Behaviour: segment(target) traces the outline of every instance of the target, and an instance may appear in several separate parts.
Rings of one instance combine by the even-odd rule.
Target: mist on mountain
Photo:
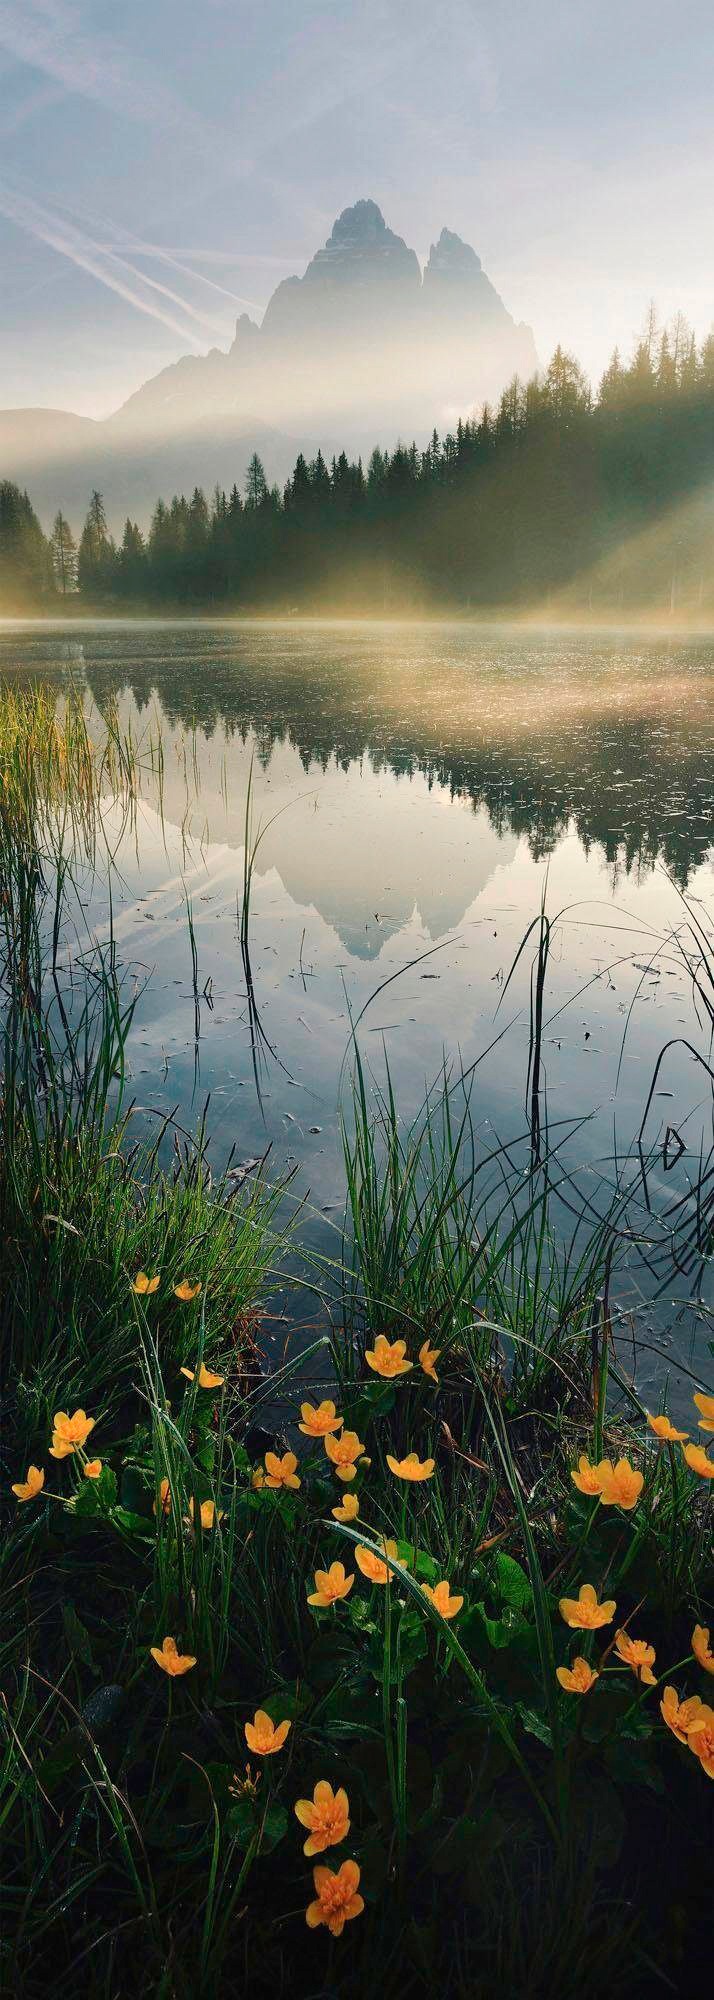
[[[301,277],[287,278],[273,292],[261,325],[241,314],[230,350],[183,357],[141,386],[115,414],[100,423],[57,410],[0,411],[0,461],[4,477],[30,489],[41,519],[47,524],[59,506],[82,513],[93,486],[103,491],[110,528],[118,528],[127,514],[146,525],[157,493],[240,482],[253,451],[259,451],[269,482],[285,480],[300,450],[308,457],[346,448],[366,456],[376,442],[392,445],[402,435],[425,441],[435,424],[451,422],[497,397],[515,373],[527,379],[538,365],[532,331],[514,320],[484,272],[475,250],[444,228],[422,272],[415,252],[388,227],[375,201],[363,199],[345,210]]]

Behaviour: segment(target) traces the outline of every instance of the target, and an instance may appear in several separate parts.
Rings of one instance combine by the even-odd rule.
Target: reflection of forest
[[[622,643],[614,651],[612,641],[478,636],[457,628],[312,630],[287,628],[98,631],[67,648],[57,637],[22,643],[22,665],[34,674],[84,671],[98,706],[130,689],[140,709],[156,700],[168,721],[212,735],[216,728],[255,734],[262,763],[268,764],[274,744],[289,739],[306,768],[336,760],[342,767],[368,753],[374,766],[403,776],[417,771],[486,809],[495,829],[526,836],[535,856],[545,856],[572,821],[586,849],[596,843],[614,868],[650,867],[660,860],[683,886],[714,842],[714,656],[705,644]],[[6,636],[0,659],[14,657]]]

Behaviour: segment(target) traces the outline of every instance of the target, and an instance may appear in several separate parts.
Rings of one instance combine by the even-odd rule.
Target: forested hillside
[[[594,398],[577,362],[558,347],[545,374],[523,385],[515,378],[493,411],[488,407],[424,449],[402,443],[390,452],[375,449],[367,466],[342,454],[328,464],[320,453],[310,464],[300,455],[283,491],[268,487],[260,460],[255,454],[232,489],[157,501],[148,538],[128,519],[119,545],[108,533],[101,494],[94,492],[78,545],[62,513],[46,542],[26,496],[6,485],[0,488],[0,605],[6,610],[57,606],[103,610],[340,610],[378,614],[407,611],[563,608],[588,611],[663,609],[701,613],[714,606],[714,334],[699,348],[681,320],[660,336],[651,324],[626,367],[616,352]]]

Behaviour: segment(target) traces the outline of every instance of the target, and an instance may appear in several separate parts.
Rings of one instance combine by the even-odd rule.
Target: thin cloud
[[[192,326],[186,324],[186,318],[198,320],[209,328],[211,322],[185,300],[155,279],[150,278],[113,252],[106,251],[86,234],[43,205],[6,185],[0,184],[0,212],[12,223],[67,258],[144,315],[160,322],[184,341],[189,342],[200,352],[205,345]],[[161,302],[178,305],[184,317],[180,319]],[[225,326],[212,325],[216,334],[225,335]]]
[[[83,30],[79,9],[63,0],[0,0],[0,46],[17,62],[39,71],[70,92],[84,97],[134,122],[147,122],[179,129],[208,146],[211,136],[203,122],[169,89],[134,59],[129,66],[119,44],[111,36],[100,34],[91,40]]]

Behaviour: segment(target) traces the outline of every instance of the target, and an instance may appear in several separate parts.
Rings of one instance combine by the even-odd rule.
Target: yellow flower
[[[599,1604],[595,1587],[589,1583],[584,1583],[580,1588],[578,1599],[563,1598],[559,1602],[560,1613],[567,1625],[574,1629],[595,1630],[611,1622],[617,1608],[615,1600],[605,1600]]]
[[[358,1496],[351,1492],[346,1492],[343,1497],[342,1502],[335,1506],[331,1510],[333,1517],[342,1522],[349,1522],[354,1520],[359,1512],[359,1505]]]
[[[417,1482],[430,1478],[433,1474],[435,1462],[432,1457],[420,1462],[416,1451],[411,1450],[402,1461],[387,1453],[387,1465],[394,1475],[406,1481]]]
[[[714,1778],[714,1710],[703,1703],[691,1724],[687,1734],[688,1747],[700,1760],[703,1770],[709,1777]]]
[[[301,1404],[302,1421],[298,1427],[303,1434],[311,1437],[318,1438],[337,1431],[343,1426],[344,1418],[337,1414],[334,1402],[323,1399],[316,1407],[307,1402]]]
[[[160,1282],[160,1275],[149,1276],[141,1269],[132,1283],[132,1290],[137,1296],[153,1295],[158,1289]]]
[[[288,1451],[281,1458],[269,1450],[265,1455],[265,1475],[264,1484],[271,1489],[289,1488],[298,1489],[302,1482],[296,1472],[297,1458],[295,1454]]]
[[[198,1386],[202,1389],[213,1389],[224,1385],[225,1377],[213,1372],[202,1362],[198,1374]],[[179,1371],[192,1383],[195,1378],[195,1372],[183,1365]]]
[[[155,1516],[160,1512],[164,1515],[169,1515],[171,1511],[171,1495],[169,1481],[165,1476],[160,1482],[158,1495],[153,1504],[153,1512]]]
[[[99,1459],[85,1461],[83,1468],[83,1476],[88,1479],[97,1480],[101,1477],[102,1471],[102,1461]]]
[[[225,1517],[222,1511],[216,1512],[216,1507],[213,1499],[209,1498],[200,1502],[199,1513],[200,1525],[203,1530],[211,1530],[217,1521],[219,1522]],[[192,1523],[194,1521],[195,1511],[193,1495],[189,1500],[189,1516]]]
[[[632,1466],[628,1459],[622,1457],[613,1468],[611,1461],[605,1459],[599,1464],[601,1502],[603,1506],[617,1506],[628,1511],[634,1508],[641,1494],[644,1482],[643,1474]]]
[[[652,1432],[659,1440],[667,1442],[678,1442],[683,1443],[687,1438],[689,1434],[675,1428],[666,1414],[654,1416],[647,1412],[647,1422]]]
[[[45,1483],[45,1471],[31,1463],[28,1468],[25,1480],[13,1483],[11,1490],[19,1502],[23,1503],[34,1499],[41,1491]]]
[[[556,1669],[556,1677],[565,1691],[574,1694],[583,1695],[589,1692],[599,1675],[582,1656],[578,1656],[573,1659],[571,1668],[561,1666]]]
[[[251,1476],[251,1485],[254,1490],[262,1490],[266,1484],[266,1475],[263,1466],[258,1466],[253,1469]]]
[[[74,1453],[78,1447],[82,1448],[95,1425],[95,1419],[87,1417],[83,1409],[77,1409],[71,1417],[65,1412],[57,1412],[53,1419],[53,1436],[49,1454],[58,1460]]]
[[[150,1652],[157,1665],[170,1677],[180,1677],[192,1669],[197,1664],[195,1656],[179,1654],[174,1637],[166,1636],[163,1641],[161,1647],[151,1647]]]
[[[315,1586],[314,1592],[308,1594],[308,1603],[323,1608],[331,1606],[348,1595],[354,1583],[354,1574],[347,1577],[343,1563],[335,1560],[328,1571],[316,1570],[314,1578]]]
[[[333,1936],[340,1937],[346,1922],[358,1916],[364,1909],[363,1897],[357,1893],[360,1879],[360,1868],[353,1860],[346,1860],[336,1874],[324,1866],[317,1866],[313,1872],[315,1899],[307,1906],[306,1919],[309,1928],[316,1928],[324,1923]]]
[[[342,1788],[335,1792],[328,1780],[321,1780],[316,1783],[312,1800],[300,1799],[295,1804],[294,1811],[301,1824],[308,1829],[309,1836],[302,1849],[306,1856],[311,1856],[341,1842],[350,1830],[349,1801],[346,1791]]]
[[[363,1444],[355,1432],[343,1430],[341,1437],[325,1435],[324,1442],[327,1455],[335,1469],[337,1477],[344,1481],[352,1481],[356,1473],[356,1462],[364,1450]]]
[[[438,1377],[436,1373],[435,1364],[441,1353],[441,1349],[430,1348],[428,1339],[426,1339],[420,1348],[418,1358],[424,1374],[438,1384]]]
[[[714,1478],[714,1460],[709,1458],[704,1447],[696,1444],[685,1444],[682,1449],[686,1461],[690,1468],[702,1478]]]
[[[691,1724],[702,1707],[699,1696],[692,1696],[680,1704],[675,1687],[667,1684],[664,1689],[660,1707],[664,1721],[680,1742],[686,1743]]]
[[[464,1600],[463,1595],[451,1595],[448,1580],[442,1580],[433,1587],[426,1583],[421,1586],[424,1593],[432,1603],[443,1618],[449,1620],[458,1614],[462,1607]]]
[[[193,1283],[185,1279],[174,1285],[174,1293],[177,1299],[183,1302],[191,1302],[196,1298],[202,1289],[202,1284],[200,1280]]]
[[[283,1747],[291,1726],[290,1720],[283,1720],[278,1725],[273,1724],[271,1717],[263,1709],[258,1709],[252,1722],[245,1722],[244,1731],[248,1748],[255,1754],[263,1756],[275,1754]]]
[[[699,1428],[708,1432],[714,1432],[714,1396],[699,1392],[694,1395],[693,1401],[700,1412]]]
[[[578,1467],[571,1470],[571,1479],[578,1489],[584,1494],[591,1496],[599,1496],[601,1492],[601,1480],[600,1467],[590,1462],[583,1453],[579,1458]]]
[[[382,1585],[386,1584],[390,1576],[389,1566],[370,1549],[361,1544],[355,1548],[355,1559],[362,1574],[373,1583]],[[397,1558],[397,1542],[393,1539],[385,1539],[381,1545],[386,1555],[393,1559]]]
[[[714,1674],[714,1654],[710,1642],[710,1629],[697,1624],[694,1629],[691,1640],[692,1651],[699,1665],[708,1673]]]
[[[411,1371],[413,1363],[406,1359],[406,1341],[402,1339],[390,1343],[384,1334],[380,1334],[376,1337],[373,1350],[366,1350],[365,1359],[371,1370],[385,1379],[391,1379]]]
[[[624,1629],[617,1629],[614,1650],[622,1662],[630,1666],[636,1677],[644,1684],[656,1685],[656,1677],[652,1670],[656,1655],[653,1647],[643,1640],[632,1639]]]

